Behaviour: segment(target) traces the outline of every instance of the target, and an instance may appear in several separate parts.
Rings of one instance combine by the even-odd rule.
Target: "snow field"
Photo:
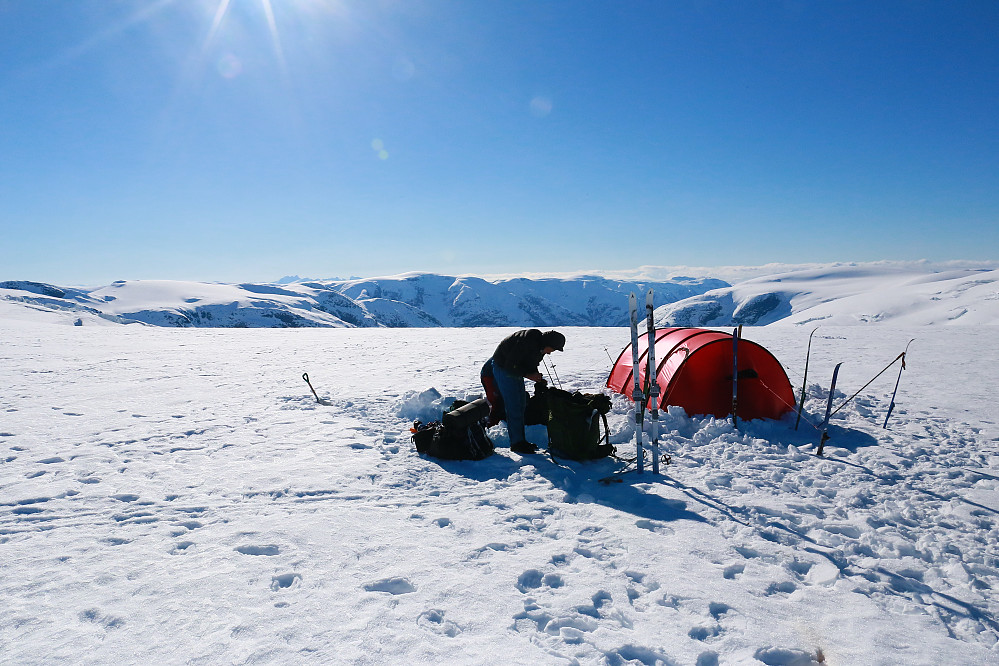
[[[813,456],[819,433],[807,422],[794,432],[793,420],[739,424],[672,411],[663,416],[664,444],[673,461],[662,478],[628,473],[608,485],[598,481],[625,467],[612,459],[582,465],[510,453],[503,426],[491,430],[498,454],[480,462],[447,462],[418,457],[408,437],[413,418],[431,419],[449,398],[477,395],[479,366],[509,329],[174,330],[125,327],[79,328],[5,319],[0,361],[0,513],[0,661],[7,663],[303,663],[860,664],[998,664],[999,429],[990,410],[999,360],[989,328],[821,328],[813,340],[806,419],[817,424],[833,364],[843,360],[836,405],[870,379],[914,337],[889,429],[881,428],[898,365],[833,417],[825,458]],[[553,357],[566,388],[601,391],[612,361],[628,340],[627,329],[566,329],[567,351]],[[809,327],[767,327],[743,332],[781,359],[798,394]],[[617,397],[610,418],[612,438],[622,456],[635,456],[629,403]],[[300,375],[305,371],[326,404],[318,404]],[[544,428],[531,428],[529,438],[543,445]]]

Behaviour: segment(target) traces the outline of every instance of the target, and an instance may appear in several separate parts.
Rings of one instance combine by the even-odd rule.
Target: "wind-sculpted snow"
[[[192,663],[855,664],[986,664],[999,662],[999,473],[999,424],[993,414],[999,356],[990,327],[822,327],[813,339],[804,422],[740,422],[692,416],[673,408],[663,415],[663,443],[672,460],[662,477],[636,474],[618,460],[577,463],[513,454],[503,425],[490,429],[498,453],[480,462],[444,462],[417,455],[410,439],[411,421],[436,419],[452,400],[479,394],[478,368],[509,329],[176,330],[138,326],[76,328],[3,317],[0,410],[0,661],[19,664],[80,663]],[[566,388],[599,391],[617,351],[628,343],[627,328],[566,328],[567,350],[553,357]],[[824,458],[815,455],[831,366],[844,360],[834,404],[839,406],[901,351],[913,339],[889,428],[882,427],[898,365],[834,414]],[[743,335],[770,348],[800,386],[807,328],[746,328]],[[628,401],[616,395],[609,418],[611,440],[623,457],[634,457],[635,428]],[[527,437],[544,447],[545,428],[535,426]],[[301,378],[307,371],[319,400]]]

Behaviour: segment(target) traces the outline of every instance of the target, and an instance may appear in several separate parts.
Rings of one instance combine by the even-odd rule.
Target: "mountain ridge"
[[[151,280],[117,281],[101,287],[63,287],[34,281],[0,281],[0,300],[5,316],[17,316],[18,308],[74,320],[70,323],[108,325],[134,323],[174,327],[476,327],[627,326],[627,293],[655,290],[656,319],[659,326],[713,327],[824,323],[837,325],[870,324],[920,325],[999,324],[999,272],[991,262],[974,265],[874,262],[863,264],[808,265],[732,283],[717,278],[674,276],[665,280],[631,280],[583,273],[572,277],[509,277],[492,279],[425,273],[406,273],[388,277],[314,280],[288,276],[272,283],[222,283]]]
[[[459,277],[427,273],[412,273],[384,278],[337,280],[234,284],[156,280],[117,281],[97,288],[67,288],[32,281],[0,281],[0,302],[75,318],[74,323],[135,323],[172,327],[352,327],[615,326],[627,323],[626,293],[653,288],[661,301],[671,302],[729,285],[715,278],[680,278],[659,282],[629,282],[592,276],[581,279],[519,278],[490,281],[473,276]]]

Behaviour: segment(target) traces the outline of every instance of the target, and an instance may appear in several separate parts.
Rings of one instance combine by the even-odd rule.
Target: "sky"
[[[999,239],[999,8],[995,1],[693,1],[195,0],[0,0],[0,278],[95,286],[124,278],[262,282],[293,274],[317,278],[385,275],[411,271],[484,274],[622,270],[638,266],[700,266],[879,260],[995,260]]]

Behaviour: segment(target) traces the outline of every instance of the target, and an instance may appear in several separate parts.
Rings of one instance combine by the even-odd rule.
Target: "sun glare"
[[[254,4],[259,10],[268,32],[274,54],[283,71],[287,65],[276,13],[274,0],[217,0],[213,12],[213,17],[206,37],[202,45],[202,54],[206,55],[218,39],[219,33],[224,29],[227,19],[236,6],[246,7],[252,11]],[[283,11],[300,14],[305,17],[318,11],[328,14],[340,12],[345,8],[340,0],[282,0],[279,5]]]

